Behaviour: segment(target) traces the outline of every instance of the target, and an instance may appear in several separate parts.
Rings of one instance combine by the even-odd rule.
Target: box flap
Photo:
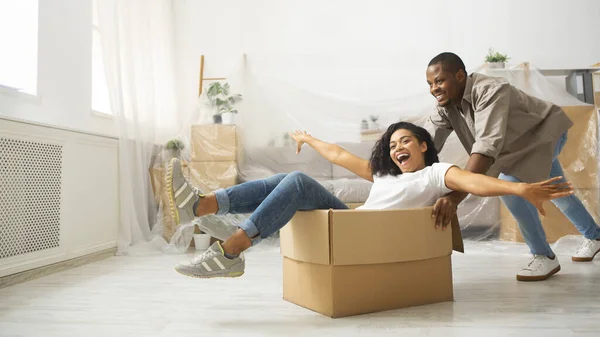
[[[314,263],[326,265],[330,264],[330,251],[329,220],[330,210],[315,210],[313,211],[300,211],[296,213],[289,223],[280,230],[280,247],[282,255],[291,259],[298,261]]]
[[[332,265],[341,265],[372,264],[423,260],[450,255],[452,251],[452,231],[450,226],[444,230],[435,229],[434,221],[431,216],[432,207],[401,210],[332,210],[331,219]]]
[[[456,213],[451,222],[450,228],[452,232],[452,250],[455,251],[459,252],[464,253],[464,243],[462,237],[462,233],[461,233],[457,215],[456,216]]]

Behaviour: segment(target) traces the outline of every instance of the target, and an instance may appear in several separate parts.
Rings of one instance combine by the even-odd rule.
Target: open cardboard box
[[[463,252],[463,245],[456,217],[446,230],[435,229],[431,215],[432,207],[418,209],[398,210],[318,210],[297,212],[290,222],[280,231],[281,252],[283,256],[283,299],[331,317],[341,317],[453,300],[453,289],[451,263],[452,249]]]

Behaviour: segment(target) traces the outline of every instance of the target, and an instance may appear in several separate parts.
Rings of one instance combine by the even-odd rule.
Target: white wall
[[[116,128],[112,120],[92,114],[91,105],[91,59],[92,37],[91,31],[92,17],[92,0],[39,0],[38,67],[38,100],[31,100],[16,96],[0,93],[0,116],[16,118],[87,132],[116,136]]]
[[[226,76],[245,53],[251,54],[288,53],[348,53],[369,51],[399,55],[398,62],[417,70],[440,50],[451,50],[460,54],[468,65],[478,64],[490,46],[509,54],[515,62],[528,61],[545,68],[587,66],[600,60],[600,43],[594,43],[596,32],[600,31],[600,0],[565,1],[561,0],[446,1],[436,0],[427,2],[316,0],[294,1],[268,0],[230,0],[217,2],[204,0],[173,0],[176,18],[177,50],[180,100],[184,109],[194,108],[198,85],[199,55],[206,54],[206,77]],[[91,0],[39,0],[38,94],[41,98],[38,102],[0,93],[0,115],[24,119],[87,132],[116,135],[116,129],[112,120],[91,114]],[[423,79],[408,77],[412,82]]]
[[[561,0],[512,0],[490,1],[465,0],[459,1],[436,0],[428,1],[409,1],[377,0],[368,1],[330,0],[283,1],[279,0],[232,0],[224,1],[190,0],[174,0],[176,20],[177,49],[181,107],[188,109],[194,108],[198,85],[199,58],[202,53],[206,56],[205,77],[224,77],[232,70],[243,54],[344,54],[365,53],[398,55],[397,62],[409,69],[419,69],[406,76],[405,81],[411,85],[425,82],[421,75],[428,61],[440,51],[453,51],[460,55],[469,68],[481,64],[488,48],[492,47],[511,56],[511,62],[528,61],[542,68],[583,67],[600,61],[600,46],[596,37],[600,29],[600,1],[594,0],[567,1]]]

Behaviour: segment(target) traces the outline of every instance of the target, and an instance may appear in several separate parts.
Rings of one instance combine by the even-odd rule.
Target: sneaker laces
[[[203,260],[207,260],[220,254],[217,253],[217,252],[209,248],[208,250],[207,250],[203,253],[197,256],[196,256],[192,259],[192,263],[194,264],[198,264],[202,262]]]
[[[194,186],[189,183],[188,183],[190,187],[191,185],[192,190],[196,196],[198,196],[202,198],[203,196],[204,198],[204,195],[201,190]]]
[[[594,245],[594,241],[586,238],[584,238],[584,242],[581,247],[580,247],[576,253],[577,254],[583,254],[591,250],[592,246]]]
[[[546,256],[540,255],[534,255],[533,258],[528,264],[526,268],[523,269],[528,270],[532,271],[538,269],[545,258],[547,258]]]
[[[201,190],[194,185],[184,177],[184,180],[187,185],[191,188],[193,193],[197,196],[201,198],[203,198],[205,195]]]

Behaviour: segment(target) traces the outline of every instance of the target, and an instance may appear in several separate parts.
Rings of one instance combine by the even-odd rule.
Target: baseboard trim
[[[93,262],[105,259],[115,255],[118,248],[114,247],[112,248],[103,250],[71,259],[40,267],[6,276],[0,278],[0,289],[4,288],[28,281],[63,271],[84,265]]]

